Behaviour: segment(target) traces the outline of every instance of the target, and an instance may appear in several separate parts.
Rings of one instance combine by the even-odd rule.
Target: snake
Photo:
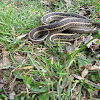
[[[53,13],[48,13],[46,14],[42,17],[41,18],[40,23],[41,21],[42,25],[35,28],[31,30],[28,34],[28,40],[29,40],[35,43],[42,43],[47,39],[51,42],[55,44],[58,43],[59,40],[61,44],[66,44],[71,45],[71,42],[69,42],[77,39],[80,38],[81,34],[84,33],[98,33],[98,28],[100,28],[100,23],[92,21],[88,18],[75,13],[69,13],[55,12],[51,12]]]

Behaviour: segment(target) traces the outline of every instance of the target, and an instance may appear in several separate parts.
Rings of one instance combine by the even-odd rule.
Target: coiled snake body
[[[41,23],[45,24],[40,26],[36,28],[35,28],[29,32],[28,37],[28,39],[32,41],[33,42],[39,43],[44,42],[47,37],[50,41],[50,42],[57,43],[58,43],[59,39],[61,44],[62,43],[63,43],[71,45],[72,44],[68,41],[76,40],[75,39],[79,38],[81,34],[78,33],[96,33],[98,32],[98,28],[100,28],[100,23],[98,23],[94,22],[87,18],[83,16],[76,14],[71,13],[67,14],[68,13],[53,12],[55,13],[49,13],[45,15],[41,18]],[[62,34],[62,31],[65,31],[65,29],[67,33],[63,32]],[[75,33],[77,34],[72,34]],[[57,22],[54,22],[55,21]],[[54,23],[51,23],[52,22]]]

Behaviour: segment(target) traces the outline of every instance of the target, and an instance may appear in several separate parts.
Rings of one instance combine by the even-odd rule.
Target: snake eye
[[[56,31],[59,31],[59,29],[56,29]]]
[[[76,37],[72,36],[73,39],[76,39],[74,38]]]

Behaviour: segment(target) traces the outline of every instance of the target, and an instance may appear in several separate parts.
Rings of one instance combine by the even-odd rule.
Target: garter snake
[[[74,40],[80,37],[81,34],[78,33],[97,33],[98,29],[96,28],[100,28],[100,23],[98,23],[94,22],[87,18],[83,16],[76,14],[72,13],[68,13],[67,15],[67,13],[53,12],[54,13],[49,13],[45,15],[41,18],[41,23],[44,24],[31,30],[28,35],[28,39],[32,41],[33,42],[39,43],[44,42],[47,37],[50,41],[50,42],[57,43],[60,39],[60,43],[63,43],[71,45],[70,41]],[[65,31],[69,33],[63,33],[61,32],[63,31],[67,30]],[[78,34],[73,34],[73,33],[77,33]]]

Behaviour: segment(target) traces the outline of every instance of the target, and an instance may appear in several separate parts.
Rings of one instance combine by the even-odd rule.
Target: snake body
[[[52,13],[49,13],[45,15],[41,18],[41,23],[42,23],[44,24],[40,26],[31,30],[28,35],[28,39],[32,41],[33,42],[37,42],[35,43],[40,42],[38,43],[44,42],[47,37],[51,42],[56,43],[60,40],[60,43],[64,43],[72,45],[71,44],[69,41],[79,38],[81,34],[72,34],[75,33],[96,33],[98,32],[98,28],[100,28],[100,23],[93,22],[89,19],[83,16],[77,14],[69,13],[71,14],[56,12]],[[63,33],[61,32],[63,31],[67,30],[65,31],[69,33]],[[57,21],[55,22],[52,21]],[[52,22],[54,23],[51,23]]]

